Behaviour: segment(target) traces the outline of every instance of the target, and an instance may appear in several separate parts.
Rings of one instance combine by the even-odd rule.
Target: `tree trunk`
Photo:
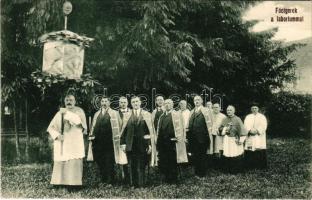
[[[30,158],[29,152],[29,150],[30,138],[28,128],[28,101],[26,97],[25,104],[25,124],[26,140],[26,146],[25,150],[26,160],[28,163]]]
[[[18,124],[18,126],[17,130],[22,130],[23,128],[23,108],[22,110],[23,107],[21,102],[19,105],[20,110],[19,108],[18,112],[19,118]]]
[[[16,153],[16,159],[18,163],[20,160],[20,155],[19,140],[19,136],[17,128],[16,110],[16,103],[17,102],[13,101],[13,113],[14,127],[15,137]]]

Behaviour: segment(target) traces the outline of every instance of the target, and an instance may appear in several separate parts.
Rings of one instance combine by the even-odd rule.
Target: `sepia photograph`
[[[312,5],[312,1],[191,0],[1,0],[1,120],[0,199],[233,199],[312,199]]]

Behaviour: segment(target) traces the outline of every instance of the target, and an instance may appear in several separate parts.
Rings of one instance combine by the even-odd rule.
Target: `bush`
[[[305,136],[310,137],[311,129],[311,113],[312,99],[312,95],[306,94],[298,94],[290,92],[281,92],[276,94],[275,94],[272,100],[267,107],[267,116],[269,120],[269,127],[268,131],[270,135],[287,136]]]
[[[29,151],[29,155],[26,155],[26,137],[21,137],[19,141],[20,147],[20,151],[21,155],[20,158],[17,158],[15,142],[15,137],[6,136],[1,138],[1,165],[3,166],[10,165],[14,165],[30,163],[42,163],[51,162],[53,158],[52,156],[53,154],[52,142],[48,140],[48,133],[42,133],[44,134],[39,137],[30,137]]]

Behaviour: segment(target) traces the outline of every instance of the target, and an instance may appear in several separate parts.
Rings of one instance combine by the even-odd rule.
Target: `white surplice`
[[[54,144],[54,161],[67,161],[73,159],[80,159],[85,157],[85,152],[83,136],[83,131],[87,129],[85,115],[82,109],[78,107],[76,107],[70,111],[68,109],[64,115],[64,138],[63,142],[55,139],[61,134],[61,122],[62,116],[61,112],[57,113],[52,120],[47,130],[50,134],[53,140]]]
[[[240,140],[241,144],[237,144],[236,141],[237,139],[234,137],[230,137],[226,135],[225,134],[223,141],[224,141],[223,150],[223,155],[226,157],[236,157],[242,155],[244,152],[244,147],[243,143],[246,137],[247,136],[244,136],[240,137],[239,142]]]
[[[219,129],[224,118],[226,118],[226,116],[222,113],[220,113],[216,114],[212,113],[213,118],[212,129],[212,135],[216,136],[215,137],[215,140],[213,144],[214,153],[219,153],[221,149],[222,151],[223,149],[223,140],[224,136],[220,135],[218,135],[219,131]]]
[[[256,113],[258,114],[251,114],[247,115],[244,121],[244,124],[247,131],[248,132],[253,128],[257,130],[259,134],[258,134],[254,136],[248,136],[246,141],[245,148],[247,150],[256,151],[254,150],[261,149],[266,149],[266,137],[267,121],[266,117],[262,114],[260,113]]]

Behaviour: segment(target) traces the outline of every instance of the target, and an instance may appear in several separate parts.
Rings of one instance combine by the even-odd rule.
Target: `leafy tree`
[[[20,160],[20,154],[19,136],[17,128],[17,122],[16,113],[18,104],[23,105],[23,102],[28,98],[32,98],[32,93],[27,93],[33,88],[29,81],[30,77],[26,76],[35,68],[36,61],[33,57],[33,51],[28,44],[27,40],[25,39],[27,33],[24,24],[27,19],[27,11],[30,7],[30,4],[25,3],[19,4],[14,4],[11,2],[1,2],[2,8],[5,7],[6,9],[1,9],[1,25],[5,32],[2,32],[1,37],[1,67],[1,94],[2,102],[13,108],[13,121],[16,140],[16,149],[17,159]],[[28,155],[29,136],[27,130],[27,141],[26,150]]]
[[[86,110],[87,114],[90,114],[93,109],[91,103],[94,93],[95,95],[96,86],[100,86],[100,83],[96,80],[89,74],[84,74],[78,79],[69,79],[61,75],[53,75],[43,72],[37,70],[37,71],[32,72],[31,77],[33,83],[36,87],[40,89],[39,94],[41,98],[42,106],[46,107],[50,107],[54,108],[48,111],[52,111],[51,115],[54,113],[57,106],[60,107],[64,106],[64,98],[68,91],[74,92],[76,97],[76,103],[81,106]],[[47,115],[47,111],[43,114]]]
[[[69,88],[75,89],[79,96],[78,103],[82,104],[87,110],[91,109],[90,102],[92,95],[92,90],[98,83],[90,74],[86,74],[77,80],[68,80],[63,77],[54,76],[45,74],[37,71],[41,68],[42,56],[42,49],[38,48],[37,41],[32,35],[32,31],[29,30],[28,22],[32,16],[32,6],[37,5],[41,5],[45,2],[17,1],[2,1],[1,5],[3,9],[1,9],[1,25],[4,30],[1,35],[1,67],[1,93],[2,103],[12,107],[13,113],[14,130],[16,139],[16,146],[17,160],[21,159],[19,136],[17,125],[17,116],[16,118],[17,108],[21,113],[23,105],[27,109],[25,114],[27,121],[38,122],[31,124],[31,131],[36,133],[38,130],[35,129],[38,123],[45,126],[58,105],[61,105],[62,94]],[[28,151],[30,141],[28,127],[26,123],[26,158],[29,158]]]
[[[294,49],[295,45],[291,47],[285,47],[279,42],[271,41],[276,29],[260,33],[252,33],[248,31],[256,22],[244,22],[241,17],[244,11],[255,2],[241,1],[230,2],[226,1],[144,1],[140,2],[118,1],[82,1],[73,2],[73,12],[69,17],[69,29],[96,38],[96,42],[91,51],[87,52],[88,61],[86,70],[100,75],[99,80],[116,89],[124,88],[128,90],[145,90],[156,86],[166,90],[184,88],[188,86],[192,91],[194,87],[204,88],[212,86],[227,93],[229,89],[221,88],[225,80],[231,84],[236,81],[238,75],[241,79],[248,72],[261,74],[260,71],[266,72],[262,77],[271,78],[268,84],[272,87],[281,87],[284,79],[288,81],[292,76],[287,67],[291,69],[292,62],[285,59],[285,55]],[[62,1],[44,0],[32,7],[32,14],[28,24],[32,34],[35,38],[44,32],[61,29],[63,24],[61,11]],[[259,80],[254,80],[254,76],[245,76],[253,82],[259,82]],[[129,74],[132,78],[130,80],[126,78]],[[122,81],[116,84],[116,79]],[[247,82],[246,77],[241,82]],[[273,69],[272,65],[278,65]]]
[[[249,31],[257,21],[250,21],[246,22],[242,20],[243,11],[251,5],[249,2],[236,2],[210,1],[206,3],[193,3],[193,7],[189,7],[181,14],[182,18],[176,23],[184,34],[189,33],[184,37],[188,38],[193,47],[195,67],[190,75],[191,83],[184,86],[190,90],[193,88],[214,88],[216,93],[225,93],[228,103],[237,105],[244,109],[248,108],[248,103],[253,100],[257,100],[264,104],[270,101],[272,89],[283,87],[283,83],[293,80],[295,78],[294,73],[295,66],[293,60],[289,60],[288,54],[297,48],[298,45],[285,46],[282,42],[270,40],[278,29],[270,30],[258,33],[254,33]],[[184,19],[187,15],[187,20]]]
[[[86,51],[85,60],[85,74],[89,73],[104,86],[108,87],[110,91],[143,93],[149,91],[154,87],[163,94],[193,92],[199,92],[203,89],[213,88],[215,93],[225,93],[227,102],[239,106],[242,113],[248,106],[248,102],[256,99],[263,104],[269,102],[272,97],[272,89],[282,88],[284,83],[290,81],[295,78],[294,73],[295,65],[293,61],[288,58],[289,53],[295,50],[299,45],[286,46],[281,42],[271,40],[277,29],[256,33],[249,31],[258,21],[242,21],[242,15],[247,8],[256,3],[252,1],[201,1],[197,0],[175,1],[122,1],[81,0],[72,2],[74,11],[69,15],[68,29],[79,34],[84,34],[95,39],[94,44]],[[25,13],[27,17],[22,20],[26,33],[23,38],[32,51],[28,54],[33,56],[37,63],[41,63],[41,58],[38,37],[47,32],[63,29],[64,23],[62,11],[63,0],[34,0],[28,2]],[[52,88],[46,90],[50,95],[55,93]],[[40,65],[36,64],[36,69],[40,69]],[[26,73],[29,77],[31,73]]]

